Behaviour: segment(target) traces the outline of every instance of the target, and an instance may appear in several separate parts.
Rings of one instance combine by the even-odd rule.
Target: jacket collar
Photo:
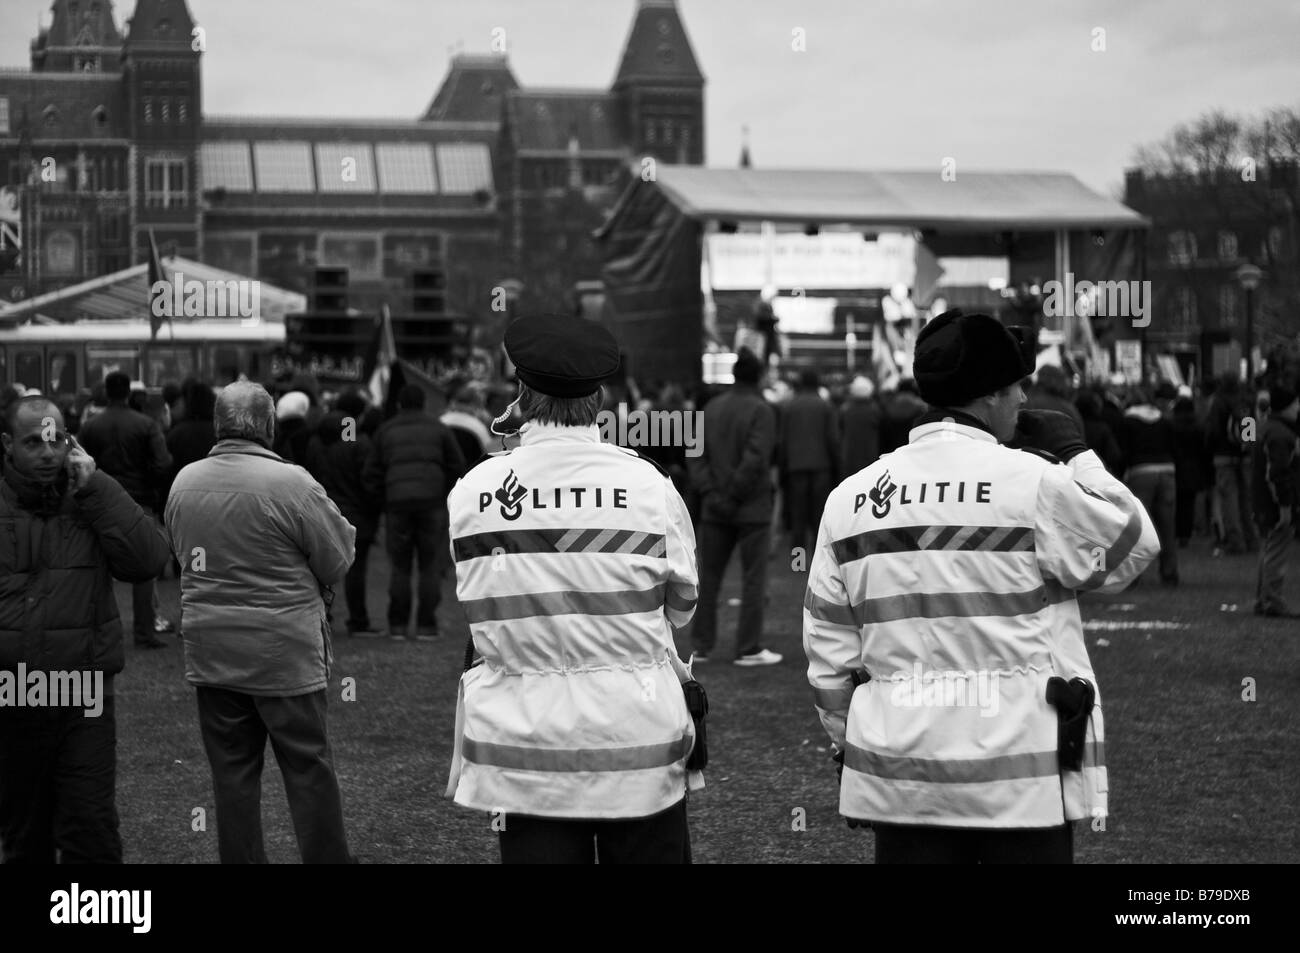
[[[913,443],[938,434],[955,434],[990,443],[998,443],[997,438],[981,420],[960,410],[946,409],[932,409],[921,416],[916,426],[910,431],[909,442]]]
[[[277,454],[250,440],[228,438],[220,441],[209,451],[208,456],[212,456],[228,454],[243,454],[263,457],[282,462],[286,462]]]
[[[601,443],[600,428],[595,424],[584,426],[565,426],[547,423],[529,422],[520,429],[520,443],[522,447],[543,444]]]

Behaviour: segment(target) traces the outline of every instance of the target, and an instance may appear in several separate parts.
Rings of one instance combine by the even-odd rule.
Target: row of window
[[[578,181],[573,181],[573,169],[568,159],[530,160],[522,166],[520,187],[526,190],[539,190],[572,187],[609,185],[618,174],[622,167],[620,160],[580,160],[578,167]]]
[[[1171,289],[1165,309],[1169,330],[1194,330],[1198,325],[1197,297],[1192,287],[1182,286]],[[1222,283],[1217,287],[1216,297],[1218,328],[1235,328],[1244,318],[1244,300],[1241,288],[1235,283]]]
[[[306,192],[367,193],[466,194],[493,189],[491,158],[486,143],[453,143],[433,145],[422,143],[321,143],[276,140],[250,142],[242,141],[203,142],[200,160],[202,190],[221,188],[242,192]]]
[[[664,144],[669,145],[679,144],[685,147],[689,146],[691,138],[691,125],[686,122],[677,122],[667,119],[647,119],[644,124],[643,140],[648,145]]]
[[[188,99],[184,98],[161,97],[156,99],[157,107],[155,111],[155,97],[145,97],[142,101],[142,119],[145,124],[154,124],[156,114],[161,124],[168,124],[174,121],[181,124],[188,122],[189,116]]]
[[[1174,230],[1167,235],[1167,252],[1168,260],[1171,265],[1188,266],[1199,259],[1196,234],[1188,230]],[[1216,233],[1218,261],[1235,262],[1239,257],[1239,245],[1237,233],[1227,230],[1221,230]],[[1266,235],[1264,247],[1270,257],[1276,259],[1282,258],[1284,249],[1284,234],[1281,226],[1271,226]]]

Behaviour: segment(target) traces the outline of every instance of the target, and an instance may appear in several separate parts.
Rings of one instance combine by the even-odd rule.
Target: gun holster
[[[1061,770],[1080,771],[1082,767],[1088,720],[1094,706],[1096,694],[1094,686],[1087,680],[1077,677],[1068,681],[1058,676],[1053,676],[1047,681],[1046,701],[1056,708],[1058,720],[1058,756]]]
[[[685,766],[687,771],[702,770],[707,767],[708,760],[707,743],[706,716],[708,712],[708,700],[704,689],[698,681],[692,679],[682,683],[686,705],[694,723],[695,733],[695,744]]]

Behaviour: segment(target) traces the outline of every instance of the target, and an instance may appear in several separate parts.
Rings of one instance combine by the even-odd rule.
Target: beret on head
[[[558,398],[579,398],[595,393],[603,381],[617,372],[620,365],[619,347],[611,332],[603,325],[576,316],[544,314],[519,318],[510,324],[505,333],[504,344],[507,355],[515,365],[518,379],[537,392]]]
[[[965,315],[957,308],[937,316],[925,325],[917,339],[913,367],[914,375],[921,397],[929,404],[939,407],[958,407],[1017,382],[1033,372],[1017,339],[1000,321],[986,314]]]

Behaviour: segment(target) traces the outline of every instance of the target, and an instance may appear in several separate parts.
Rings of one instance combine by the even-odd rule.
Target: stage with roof
[[[751,339],[760,295],[770,301],[786,343],[786,364],[848,373],[871,369],[872,339],[879,350],[882,326],[893,329],[921,322],[932,304],[984,309],[1013,324],[1042,303],[1042,287],[1052,280],[1131,281],[1143,278],[1143,232],[1150,222],[1121,203],[1100,195],[1067,173],[962,171],[945,178],[940,172],[719,169],[636,163],[632,181],[595,237],[602,251],[605,311],[638,379],[699,380],[702,352],[728,350]],[[1068,316],[1056,326],[1043,325],[1044,339],[1102,354],[1117,340],[1137,337],[1139,331],[1116,320],[1105,328],[1110,340],[1096,341],[1092,322]]]

